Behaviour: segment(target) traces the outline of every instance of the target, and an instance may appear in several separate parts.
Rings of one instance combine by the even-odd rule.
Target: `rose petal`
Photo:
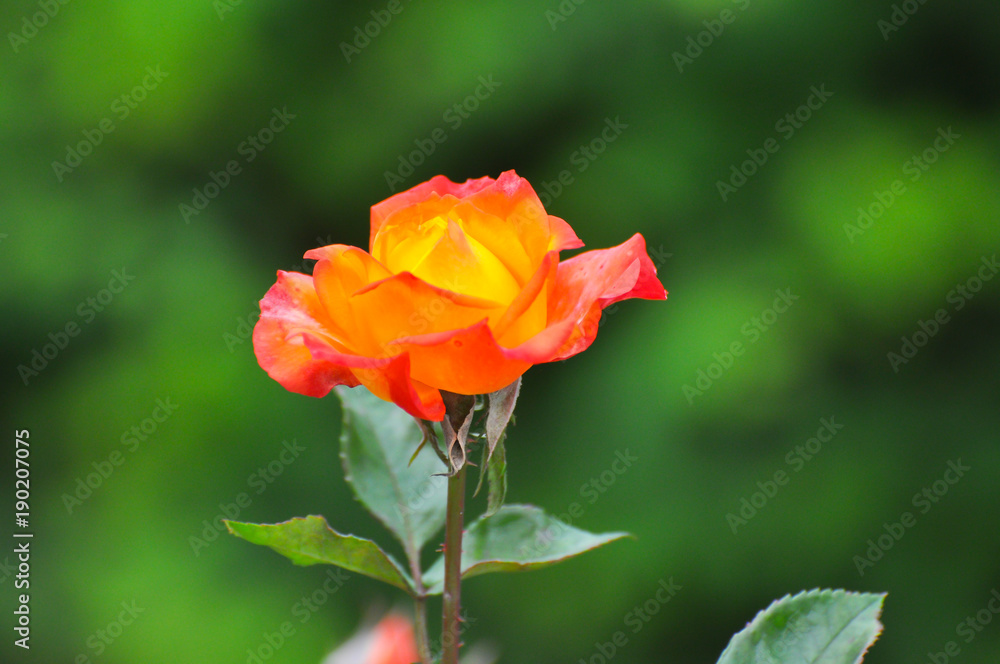
[[[531,279],[512,302],[503,315],[492,327],[494,335],[502,346],[514,347],[529,339],[546,327],[547,317],[547,290],[546,285],[554,280],[558,263],[558,251],[549,251],[543,260],[541,265]]]
[[[469,237],[475,239],[502,262],[522,287],[529,280],[546,252],[582,247],[582,243],[567,223],[558,217],[548,215],[530,184],[513,171],[506,171],[495,181],[487,177],[457,185],[440,176],[373,207],[373,219],[370,243],[372,255],[394,272],[413,269],[413,264],[422,257],[444,229],[444,220],[449,219],[457,222]],[[428,234],[427,222],[439,226]]]
[[[429,252],[447,228],[447,216],[459,201],[452,196],[439,197],[435,195],[431,198],[393,213],[385,220],[371,241],[371,255],[394,273],[409,270]]]
[[[350,340],[355,352],[373,352],[376,347],[370,339],[359,333],[359,324],[350,303],[350,296],[371,284],[391,276],[390,272],[361,249],[345,245],[332,245],[318,249],[310,250],[304,257],[320,260],[312,271],[316,292],[327,313],[330,326],[341,338]]]
[[[364,339],[366,354],[378,356],[391,356],[400,353],[394,342],[399,338],[446,330],[463,329],[485,319],[498,320],[505,309],[502,305],[492,301],[452,292],[429,284],[410,273],[405,272],[373,284],[350,297],[349,305],[358,322],[358,337]]]
[[[358,283],[367,284],[384,278],[392,274],[387,268],[362,249],[349,245],[335,244],[309,250],[304,254],[304,258],[320,261],[327,260],[337,260],[346,254],[355,259],[350,264],[352,272],[358,274]]]
[[[494,215],[485,212],[471,203],[461,201],[451,210],[452,218],[458,218],[465,233],[491,252],[507,269],[520,286],[525,285],[537,268],[537,256],[533,257],[529,255],[524,245],[512,231],[510,222]]]
[[[579,248],[585,245],[577,236],[569,224],[559,217],[549,215],[548,218],[551,235],[550,246],[550,250],[554,250],[559,251]]]
[[[449,217],[444,230],[435,244],[416,265],[408,266],[407,270],[429,283],[438,287],[501,303],[511,302],[520,290],[520,286],[503,263],[488,249],[475,239],[467,236],[458,223]]]
[[[483,212],[473,205],[461,202],[450,195],[427,201],[394,213],[384,222],[372,243],[372,256],[394,272],[410,271],[436,285],[456,291],[465,291],[453,282],[460,278],[466,288],[478,285],[485,291],[494,291],[502,287],[514,291],[502,299],[498,294],[472,293],[509,302],[517,291],[531,276],[536,267],[519,240],[505,221]],[[465,256],[470,257],[469,263],[480,263],[490,274],[481,275],[471,274],[461,265],[455,263]],[[442,268],[435,276],[420,268],[428,260]],[[455,225],[462,231],[456,235]]]
[[[336,385],[356,386],[360,383],[349,369],[314,358],[301,339],[302,333],[309,333],[323,339],[332,347],[346,348],[341,341],[330,336],[331,323],[316,294],[312,278],[303,274],[278,271],[276,282],[260,302],[261,315],[253,331],[253,346],[260,366],[274,379],[289,391],[315,397],[325,396]]]
[[[630,298],[653,299],[666,299],[667,293],[656,276],[656,269],[646,251],[644,238],[639,233],[626,242],[614,248],[584,252],[560,264],[549,302],[549,323],[572,321],[575,328],[553,359],[563,359],[578,353],[587,348],[596,336],[602,309],[616,302]]]
[[[485,320],[465,329],[453,330],[398,339],[398,347],[410,355],[412,374],[416,379],[448,391],[466,395],[485,394],[498,390],[514,381],[530,367],[532,363],[507,357],[508,351],[497,344]]]
[[[527,180],[516,175],[515,171],[506,171],[500,175],[493,186],[488,186],[467,197],[464,202],[472,204],[481,210],[513,226],[521,244],[536,265],[549,250],[559,250],[582,246],[579,240],[565,222],[561,224],[551,221],[536,193]]]
[[[339,352],[320,337],[308,333],[303,335],[303,342],[314,358],[350,370],[362,384],[378,397],[396,404],[415,417],[439,422],[445,416],[444,404],[438,389],[411,378],[410,357],[404,353],[393,357],[371,358]]]
[[[487,176],[476,179],[470,179],[463,183],[455,183],[443,175],[439,175],[410,189],[394,195],[371,207],[370,249],[374,255],[374,241],[376,234],[386,220],[393,212],[411,206],[448,195],[461,199],[494,183],[493,179]]]

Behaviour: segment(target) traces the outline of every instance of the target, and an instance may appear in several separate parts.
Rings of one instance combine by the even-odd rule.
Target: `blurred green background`
[[[95,3],[15,0],[0,7],[0,183],[0,276],[3,280],[3,515],[13,514],[13,431],[28,428],[32,445],[32,650],[14,648],[10,621],[16,593],[8,566],[0,574],[4,662],[244,662],[285,620],[297,631],[267,662],[319,663],[371,609],[400,599],[375,582],[355,577],[302,623],[292,608],[324,583],[325,569],[294,567],[272,552],[205,528],[243,492],[253,499],[238,516],[265,523],[318,512],[343,531],[389,541],[351,496],[338,462],[339,405],[288,393],[259,369],[247,337],[276,269],[310,270],[300,256],[320,243],[368,244],[368,207],[390,195],[388,171],[409,187],[442,172],[457,181],[516,168],[592,249],[616,244],[643,232],[671,297],[666,303],[625,302],[607,317],[595,344],[579,357],[528,372],[508,448],[512,501],[537,503],[558,514],[580,503],[578,526],[595,531],[626,529],[638,536],[544,572],[475,578],[465,585],[469,643],[494,641],[506,662],[602,662],[596,643],[626,631],[615,662],[711,662],[754,613],[782,594],[819,586],[888,592],[884,634],[867,661],[921,663],[955,640],[963,664],[998,661],[1000,623],[987,608],[992,589],[1000,589],[1000,460],[996,346],[1000,281],[988,266],[1000,246],[1000,6],[989,0],[944,3],[702,1],[429,3],[364,3],[192,1]],[[727,519],[777,472],[789,478],[744,525]],[[671,578],[683,588],[635,631],[627,617]],[[858,559],[908,510],[917,521],[871,566]],[[971,468],[935,502],[918,498],[957,461]],[[267,484],[259,475],[293,439],[306,450]],[[121,463],[79,504],[66,499],[112,456]],[[844,427],[806,459],[798,451],[830,417]],[[992,620],[964,639],[955,629],[979,611]],[[143,609],[132,625],[114,628],[124,603]],[[611,471],[617,451],[640,459],[619,476]],[[625,125],[609,144],[598,140],[608,121]],[[772,311],[779,288],[793,304]]]

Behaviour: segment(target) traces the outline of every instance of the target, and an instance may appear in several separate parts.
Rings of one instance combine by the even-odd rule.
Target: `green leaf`
[[[841,590],[813,590],[777,600],[756,616],[746,628],[734,636],[718,661],[719,664],[856,664],[861,661],[868,648],[877,638],[882,628],[879,618],[885,594],[868,594],[848,592]]]
[[[442,464],[429,445],[414,455],[425,434],[415,420],[398,406],[380,399],[364,388],[340,388],[336,389],[343,406],[343,425],[341,437],[341,455],[346,477],[359,501],[399,539],[410,560],[419,560],[419,553],[424,544],[442,528],[445,521],[447,480],[434,474],[442,471]]]
[[[479,518],[469,526],[464,538],[462,561],[462,577],[466,578],[487,573],[525,571],[549,566],[630,535],[622,532],[599,534],[592,534],[564,523],[531,505],[506,505],[492,516]],[[444,562],[440,557],[423,576],[429,595],[442,593]]]
[[[504,503],[507,490],[507,477],[506,472],[507,468],[504,439],[502,435],[487,462],[485,471],[488,478],[489,484],[487,507],[483,517],[489,517],[495,515]]]
[[[267,546],[288,558],[296,565],[331,564],[387,583],[413,594],[413,583],[395,560],[372,541],[339,533],[331,529],[322,516],[309,516],[275,524],[259,524],[225,521],[228,529],[233,534],[252,543]]]

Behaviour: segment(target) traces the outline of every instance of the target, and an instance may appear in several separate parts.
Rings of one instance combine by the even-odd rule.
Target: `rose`
[[[596,336],[603,308],[626,298],[666,299],[666,293],[646,252],[644,239],[639,233],[615,248],[585,252],[560,263],[559,251],[583,246],[566,221],[547,214],[529,182],[508,170],[496,180],[487,177],[456,184],[441,175],[389,198],[371,208],[370,253],[347,245],[332,245],[308,251],[304,257],[317,260],[312,276],[282,271],[261,302],[261,315],[253,334],[254,350],[262,368],[289,391],[322,398],[336,385],[363,386],[418,418],[441,421],[445,411],[440,390],[469,395],[490,393],[509,385],[534,364],[565,359],[586,349]]]

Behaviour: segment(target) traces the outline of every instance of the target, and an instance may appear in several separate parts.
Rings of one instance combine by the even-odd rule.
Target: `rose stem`
[[[465,480],[466,469],[464,466],[449,479],[448,486],[445,539],[444,547],[445,569],[443,596],[442,644],[443,648],[441,664],[458,664],[461,629],[460,620],[460,600],[461,562],[464,514]]]
[[[431,664],[431,657],[429,643],[427,619],[427,600],[421,588],[421,595],[414,598],[415,606],[415,626],[417,646],[418,653],[422,664]]]
[[[415,591],[412,595],[414,602],[414,612],[415,616],[414,627],[417,650],[420,660],[420,664],[432,664],[428,633],[427,612],[427,595],[421,572],[419,546],[418,548],[411,538],[404,546],[410,563],[410,570],[413,577]]]

